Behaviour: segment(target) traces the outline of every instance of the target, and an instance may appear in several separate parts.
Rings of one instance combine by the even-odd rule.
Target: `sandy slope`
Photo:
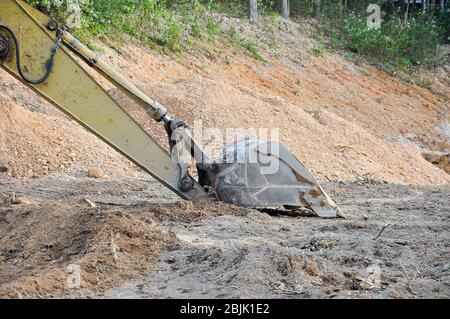
[[[164,103],[171,111],[193,125],[195,120],[202,120],[203,128],[217,128],[224,134],[228,128],[256,129],[265,128],[279,130],[280,140],[322,180],[349,181],[366,179],[402,184],[440,185],[450,183],[450,177],[424,159],[416,145],[435,151],[448,151],[447,137],[439,133],[438,126],[449,122],[448,86],[439,96],[415,85],[406,85],[369,67],[354,65],[337,56],[327,54],[323,57],[315,57],[309,54],[309,46],[293,47],[287,53],[281,49],[264,51],[269,63],[263,63],[217,44],[208,55],[197,56],[186,54],[174,61],[149,50],[131,44],[125,47],[121,55],[111,50],[106,51],[104,59],[126,74],[148,94]],[[19,177],[40,176],[54,170],[79,172],[96,162],[110,172],[122,172],[127,164],[79,128],[1,71],[1,143],[0,164],[9,168],[9,174]],[[161,126],[154,123],[116,90],[107,85],[113,95],[162,143],[166,144],[166,138]],[[212,138],[206,131],[202,137],[209,150],[216,155],[228,142]],[[305,38],[300,25],[289,23],[292,41]],[[73,153],[78,156],[72,161]]]

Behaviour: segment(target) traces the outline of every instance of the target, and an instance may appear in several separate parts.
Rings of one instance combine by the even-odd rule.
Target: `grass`
[[[311,52],[314,56],[319,57],[323,57],[326,52],[326,49],[323,43],[321,42],[316,42],[311,50]]]
[[[256,40],[243,38],[239,40],[239,42],[240,46],[245,49],[248,54],[253,57],[257,60],[261,62],[266,63],[267,61],[262,55],[258,53],[258,44]]]
[[[243,48],[246,53],[260,61],[266,61],[258,51],[258,40],[242,38],[236,31],[222,30],[220,26],[212,17],[212,13],[221,12],[233,17],[245,19],[247,14],[246,1],[238,0],[138,0],[26,0],[31,4],[45,11],[64,23],[70,17],[67,7],[77,5],[82,11],[81,27],[71,31],[83,42],[88,43],[94,39],[108,38],[114,41],[125,42],[126,36],[132,37],[144,43],[167,52],[180,52],[187,49],[192,50],[200,40],[212,44],[220,37],[226,36],[237,47]],[[404,14],[397,11],[383,11],[383,21],[381,30],[368,30],[366,24],[366,12],[360,9],[343,11],[341,2],[322,0],[320,24],[322,28],[322,38],[334,48],[347,51],[374,63],[384,69],[395,68],[409,68],[415,64],[428,65],[435,54],[437,45],[450,36],[449,13],[440,13],[434,16],[428,14],[414,13],[404,20]],[[276,9],[277,0],[259,0],[259,14],[265,17],[264,30],[273,33],[282,20]],[[292,14],[303,17],[313,15],[312,0],[291,1]],[[319,43],[312,50],[312,55],[321,56],[326,52],[325,46]],[[388,1],[376,0],[381,4]]]
[[[136,39],[142,43],[166,53],[176,53],[196,49],[199,40],[213,46],[218,38],[228,37],[236,48],[243,48],[246,53],[259,61],[266,61],[262,55],[258,53],[258,44],[256,40],[242,38],[235,30],[224,31],[211,15],[212,12],[223,12],[244,18],[239,12],[245,12],[244,7],[239,1],[232,1],[227,4],[211,0],[142,0],[138,1],[128,0],[98,0],[94,1],[84,0],[27,0],[31,4],[64,23],[70,16],[66,9],[69,5],[78,5],[81,9],[82,14],[80,27],[69,31],[96,52],[103,50],[95,45],[97,38],[107,43],[120,52],[129,37]],[[274,14],[271,18],[276,24],[277,19]]]

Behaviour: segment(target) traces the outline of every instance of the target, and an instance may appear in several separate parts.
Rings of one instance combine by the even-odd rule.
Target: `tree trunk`
[[[404,1],[400,1],[400,7],[402,12],[405,12],[406,10],[406,2]]]
[[[290,15],[290,0],[281,0],[281,14],[284,19],[289,19]]]
[[[257,0],[248,0],[248,15],[250,22],[256,22],[258,19],[258,13]]]
[[[319,18],[320,16],[320,0],[314,0],[313,4],[313,8],[314,16],[315,18]]]
[[[405,20],[409,19],[408,18],[410,7],[410,3],[411,2],[407,1],[407,5],[405,15]]]
[[[347,11],[348,1],[348,0],[343,0],[341,3],[340,13],[341,17],[341,20],[345,15]]]

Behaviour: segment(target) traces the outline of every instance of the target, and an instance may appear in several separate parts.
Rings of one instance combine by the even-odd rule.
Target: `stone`
[[[92,168],[88,170],[88,177],[93,178],[101,178],[103,177],[103,173],[102,169],[98,168]]]

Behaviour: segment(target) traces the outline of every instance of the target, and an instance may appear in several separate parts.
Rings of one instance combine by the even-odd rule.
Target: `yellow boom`
[[[61,47],[55,55],[50,80],[36,85],[25,82],[17,67],[17,59],[13,46],[20,45],[20,59],[24,75],[29,79],[39,79],[45,72],[43,66],[50,54],[50,50],[55,47],[57,34],[51,30],[55,28],[54,22],[45,15],[22,1],[0,0],[0,23],[12,30],[17,40],[17,45],[9,32],[0,30],[2,37],[8,41],[9,52],[2,62],[2,66],[11,74],[26,84],[32,89],[73,118],[126,157],[183,198],[192,199],[206,195],[202,187],[192,180],[195,185],[187,192],[181,191],[179,183],[181,171],[179,165],[172,160],[168,153],[115,102],[106,92],[74,59],[69,53],[69,49]],[[58,35],[76,50],[80,50],[87,54],[83,58],[95,60],[101,72],[134,100],[145,108],[152,118],[159,120],[167,113],[164,107],[149,98],[123,77],[100,61],[96,56],[67,33]],[[6,45],[3,43],[4,53]],[[0,43],[0,55],[2,47]]]

